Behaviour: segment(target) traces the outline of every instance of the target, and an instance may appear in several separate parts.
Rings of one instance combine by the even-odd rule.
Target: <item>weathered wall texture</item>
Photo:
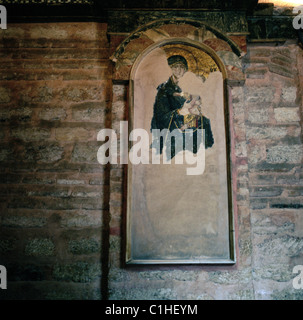
[[[246,74],[247,78],[244,90],[245,103],[246,149],[249,175],[250,219],[252,238],[252,261],[255,298],[280,299],[303,299],[302,291],[292,289],[292,280],[294,276],[291,272],[294,266],[302,264],[303,260],[303,201],[302,150],[302,64],[303,52],[302,47],[290,42],[276,47],[267,45],[251,45],[246,60]]]
[[[302,121],[303,63],[303,49],[294,42],[276,45],[249,44],[239,67],[225,52],[233,51],[216,38],[208,44],[225,58],[231,81],[228,86],[234,185],[237,264],[229,267],[211,266],[188,266],[123,268],[121,260],[123,189],[123,165],[113,165],[110,169],[97,163],[98,140],[96,135],[102,128],[111,127],[118,130],[120,120],[127,120],[127,85],[118,81],[112,82],[112,77],[122,81],[128,74],[129,66],[121,66],[120,73],[113,73],[113,63],[108,59],[125,37],[120,35],[107,36],[107,25],[100,23],[52,23],[46,24],[16,24],[1,32],[0,118],[1,123],[0,180],[1,203],[0,228],[0,264],[8,267],[8,289],[0,291],[1,299],[145,299],[303,299],[303,291],[292,289],[293,266],[303,263]],[[132,51],[137,52],[154,42],[144,35],[129,44]],[[245,53],[246,45],[244,37],[231,37]],[[181,29],[165,26],[162,32],[178,34]]]
[[[7,291],[0,290],[1,297],[31,299],[35,298],[44,299],[74,299],[100,299],[102,278],[102,246],[107,244],[102,241],[102,227],[108,216],[109,185],[105,170],[97,161],[98,144],[96,137],[99,130],[107,126],[111,84],[109,69],[109,47],[106,34],[107,29],[105,24],[91,23],[56,23],[52,24],[23,24],[9,25],[7,30],[1,30],[1,77],[0,88],[1,154],[1,207],[0,264],[7,266],[9,283]]]

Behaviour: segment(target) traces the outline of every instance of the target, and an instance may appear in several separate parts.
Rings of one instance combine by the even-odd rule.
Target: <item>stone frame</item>
[[[230,122],[229,110],[231,107],[231,101],[230,92],[233,87],[242,86],[246,80],[241,69],[241,56],[245,54],[245,42],[243,43],[243,37],[234,37],[238,42],[238,44],[219,31],[201,22],[186,21],[179,19],[175,19],[175,21],[158,21],[150,23],[149,26],[144,26],[140,28],[124,40],[118,47],[112,57],[115,64],[113,75],[113,83],[117,85],[124,86],[129,93],[132,92],[132,81],[129,81],[132,77],[131,73],[140,57],[136,52],[148,51],[161,43],[177,40],[176,33],[179,32],[182,37],[182,41],[192,42],[199,46],[202,45],[209,48],[221,63],[226,73],[224,83],[225,109],[225,118],[228,123]],[[229,157],[230,167],[229,177],[233,177],[231,184],[231,205],[236,207],[235,182],[236,178],[234,164],[235,166],[235,156],[234,143],[228,143],[230,153]],[[236,236],[237,232],[232,225],[234,225],[236,208],[232,211],[231,218],[232,248],[232,259],[222,262],[214,260],[205,262],[211,264],[235,264],[237,259],[235,259],[237,248]],[[186,24],[189,30],[202,28],[204,33],[208,39],[203,39],[203,34],[199,41],[191,39],[191,37],[184,37],[184,25]],[[126,236],[124,233],[124,245],[126,249],[123,256],[126,263],[142,264],[159,263],[170,263],[166,261],[130,261],[128,253]],[[151,27],[160,26],[167,26],[166,30],[173,26],[178,29],[173,31],[174,37],[168,37],[160,31]],[[123,211],[124,224],[124,228],[127,228],[127,209]],[[219,42],[219,49],[223,47],[227,50],[215,50],[214,46]],[[129,100],[126,105],[132,105],[131,94],[129,96]],[[232,131],[232,123],[229,123],[228,130]],[[227,138],[232,137],[232,132],[228,132]],[[194,261],[188,261],[184,263],[198,263]],[[173,261],[173,263],[180,263],[180,261]],[[212,30],[214,37],[211,36]]]

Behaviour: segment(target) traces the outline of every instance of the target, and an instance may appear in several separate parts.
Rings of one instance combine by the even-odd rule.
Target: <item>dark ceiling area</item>
[[[145,1],[141,0],[0,0],[0,4],[6,7],[8,14],[8,21],[24,20],[25,21],[42,20],[44,19],[48,21],[53,20],[72,20],[76,21],[83,20],[83,21],[90,20],[106,19],[108,10],[179,10],[224,11],[244,11],[250,13],[256,6],[259,0],[223,0],[169,0],[149,0]]]

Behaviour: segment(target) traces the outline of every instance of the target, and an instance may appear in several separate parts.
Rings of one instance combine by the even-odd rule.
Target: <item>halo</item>
[[[181,48],[176,46],[178,45],[168,45],[164,47],[163,48],[167,57],[168,58],[175,55],[179,55],[183,56],[186,60],[188,65],[188,71],[194,72],[194,74],[197,70],[197,62],[194,56],[187,48]]]
[[[165,45],[161,48],[165,51],[167,58],[174,55],[180,55],[184,57],[187,61],[188,65],[188,70],[202,77],[207,78],[210,73],[219,70],[219,68],[215,61],[212,58],[212,57],[202,50],[198,48],[191,46],[180,44],[171,44],[169,45]]]

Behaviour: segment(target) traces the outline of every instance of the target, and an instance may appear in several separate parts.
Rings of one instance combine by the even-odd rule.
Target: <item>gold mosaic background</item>
[[[191,46],[180,44],[174,44],[170,45],[166,45],[161,48],[166,52],[168,58],[173,55],[181,55],[187,60],[188,64],[189,70],[197,75],[202,77],[207,78],[211,72],[219,71],[219,67],[210,55],[198,48]]]

